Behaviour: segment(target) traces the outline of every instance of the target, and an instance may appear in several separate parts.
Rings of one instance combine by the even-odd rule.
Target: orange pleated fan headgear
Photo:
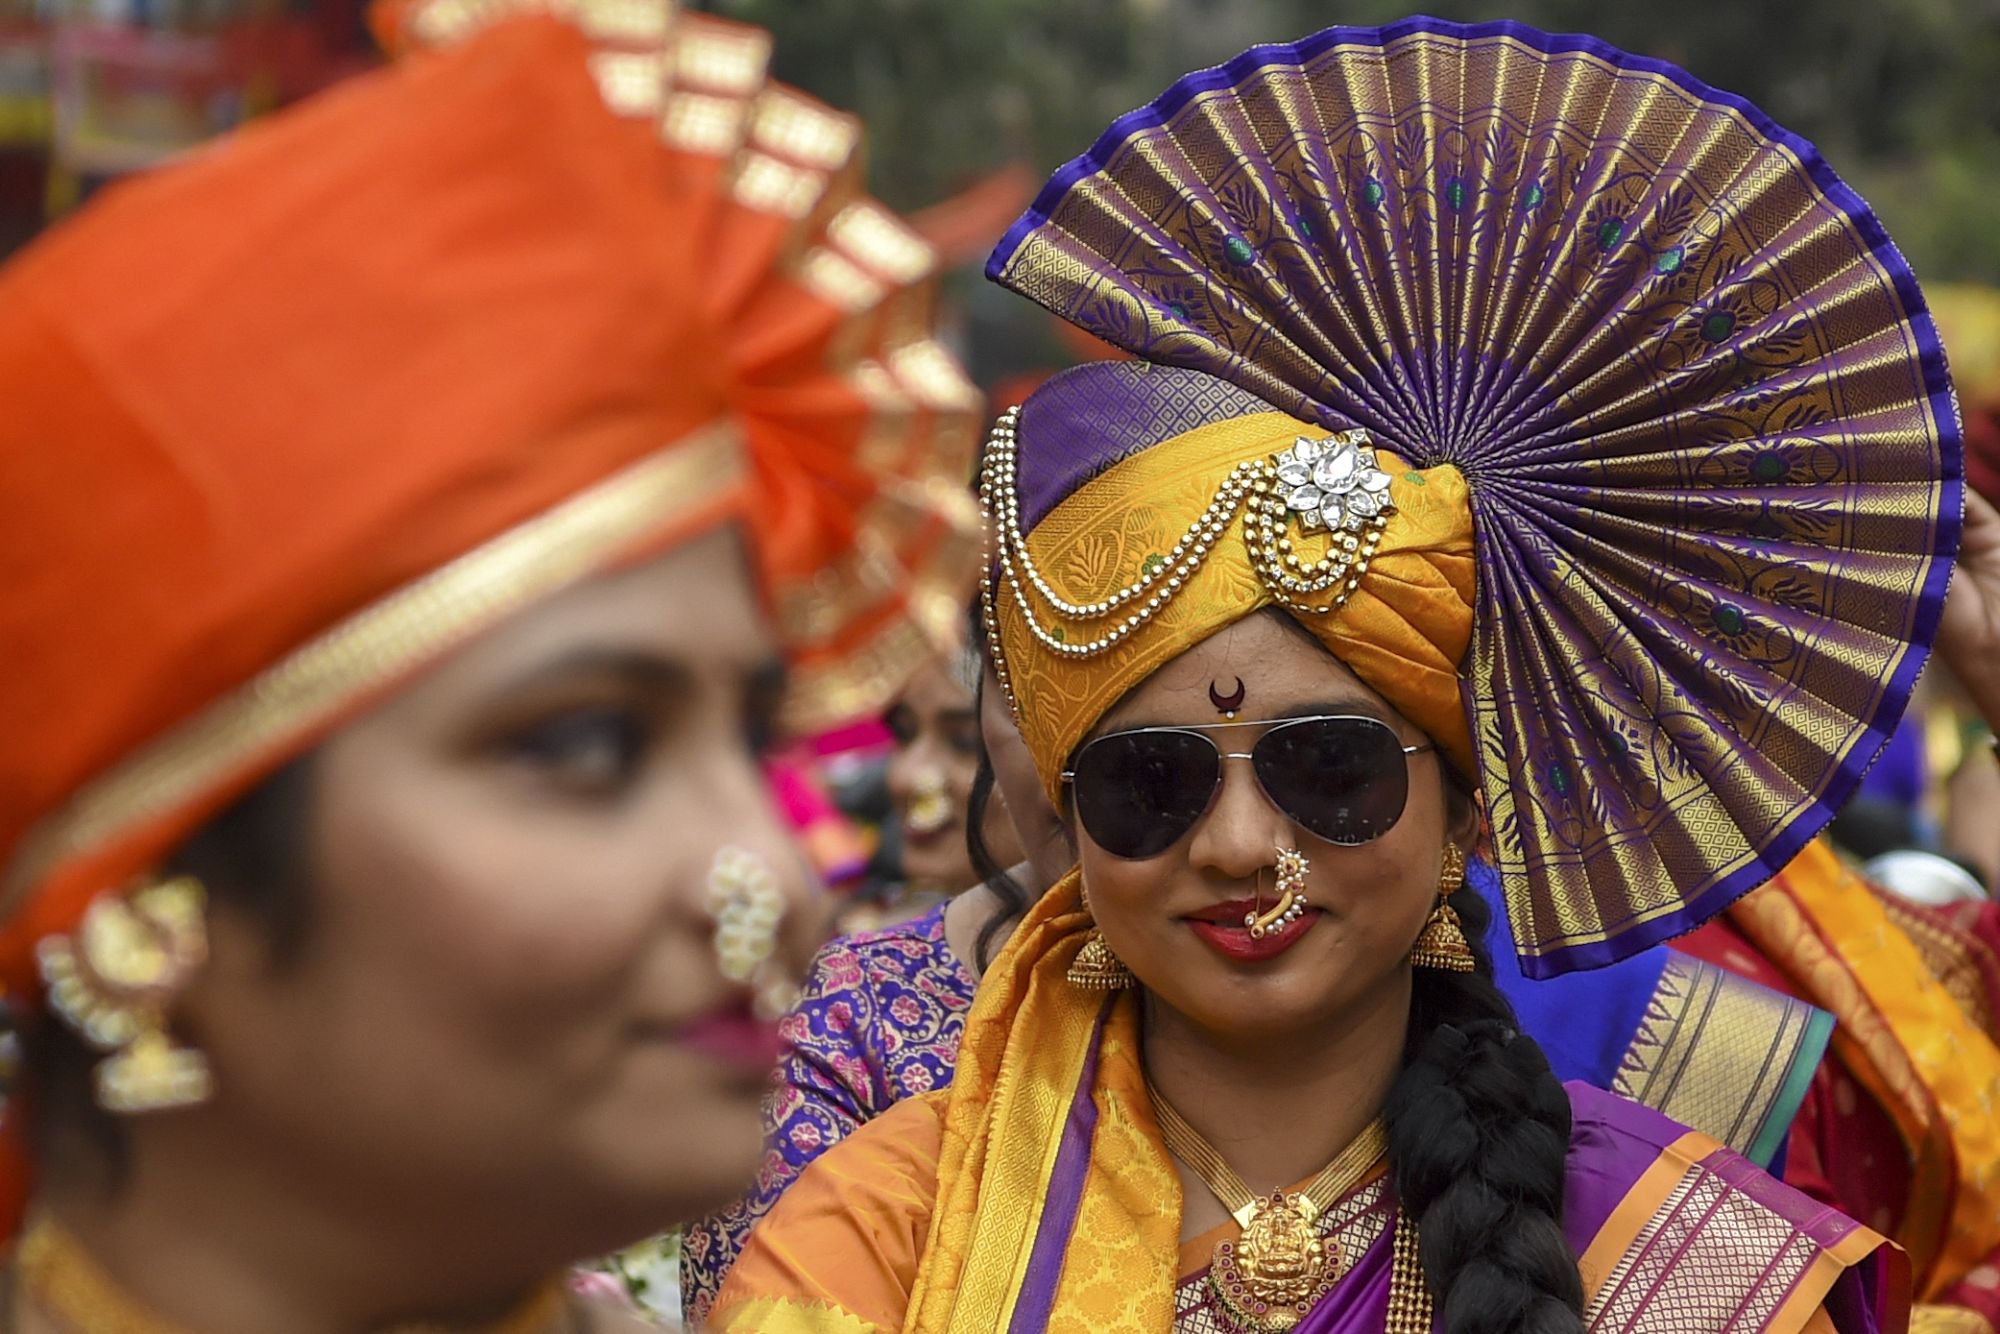
[[[763,34],[646,3],[536,13],[525,7],[401,6],[384,19],[405,59],[143,178],[112,189],[0,273],[0,973],[13,997],[34,990],[34,942],[71,927],[91,898],[145,871],[224,804],[411,672],[537,597],[734,517],[744,523],[795,670],[794,721],[806,726],[880,705],[913,660],[953,635],[977,558],[976,514],[962,488],[977,427],[978,398],[928,332],[928,248],[855,184],[855,124],[765,80]]]

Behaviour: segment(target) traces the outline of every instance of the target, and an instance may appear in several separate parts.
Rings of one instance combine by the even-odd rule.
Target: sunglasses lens
[[[1408,795],[1408,764],[1398,736],[1386,724],[1367,718],[1309,719],[1271,729],[1252,748],[1253,763],[1260,783],[1273,802],[1311,833],[1333,844],[1352,845],[1364,844],[1388,832],[1402,815]]]
[[[1072,782],[1078,819],[1092,840],[1113,856],[1134,859],[1156,856],[1170,847],[1203,816],[1218,783],[1220,760],[1216,747],[1202,735],[1188,732],[1144,731],[1112,734],[1089,743],[1077,755]]]

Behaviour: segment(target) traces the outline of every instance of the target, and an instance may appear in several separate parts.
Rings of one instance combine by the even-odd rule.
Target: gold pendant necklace
[[[45,1218],[35,1221],[22,1237],[15,1255],[15,1270],[26,1297],[61,1328],[83,1334],[188,1334],[181,1327],[151,1314],[126,1294],[68,1232]],[[496,1324],[485,1327],[483,1334],[547,1334],[566,1307],[567,1297],[562,1283],[550,1283]],[[440,1327],[427,1324],[398,1325],[387,1334],[425,1334]]]
[[[1275,1191],[1267,1196],[1255,1195],[1213,1147],[1167,1102],[1153,1091],[1154,1108],[1168,1149],[1195,1172],[1235,1218],[1242,1230],[1238,1238],[1216,1244],[1207,1282],[1216,1300],[1236,1323],[1259,1334],[1281,1334],[1292,1329],[1343,1277],[1348,1265],[1338,1242],[1321,1234],[1317,1223],[1322,1213],[1382,1161],[1387,1149],[1386,1129],[1379,1119],[1369,1125],[1299,1192]]]

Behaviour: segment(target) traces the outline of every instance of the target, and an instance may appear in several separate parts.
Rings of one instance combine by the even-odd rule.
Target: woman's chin
[[[920,849],[906,849],[903,860],[903,870],[906,882],[914,890],[947,893],[964,889],[972,883],[975,876],[965,855],[963,835],[954,830],[934,843],[927,843]]]
[[[1203,1031],[1245,1043],[1261,1043],[1322,1030],[1345,1014],[1366,1008],[1366,996],[1375,984],[1388,985],[1390,977],[1362,979],[1360,970],[1338,958],[1340,951],[1317,950],[1301,946],[1266,960],[1250,962],[1229,958],[1201,946],[1138,973],[1143,984],[1148,972],[1159,972],[1162,985],[1147,987],[1156,998]]]
[[[1248,1049],[1288,1044],[1323,1029],[1338,1012],[1338,1007],[1319,995],[1297,995],[1276,991],[1267,995],[1242,995],[1227,997],[1203,997],[1182,1013],[1194,1026],[1235,1046]]]
[[[588,1176],[604,1194],[601,1206],[608,1226],[632,1240],[704,1216],[739,1198],[757,1173],[765,1151],[760,1102],[711,1097],[668,1108],[655,1108],[650,1116],[622,1116],[593,1135]]]

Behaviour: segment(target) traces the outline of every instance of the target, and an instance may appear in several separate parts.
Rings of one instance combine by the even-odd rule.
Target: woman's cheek
[[[1171,898],[1172,874],[1164,858],[1135,862],[1112,858],[1095,851],[1085,866],[1085,888],[1092,910],[1102,925],[1108,919],[1108,932],[1121,936],[1160,935],[1174,923],[1163,907]]]
[[[628,971],[630,957],[648,937],[642,895],[633,893],[634,882],[612,870],[609,841],[546,828],[530,818],[420,825],[378,859],[379,874],[369,876],[385,914],[393,910],[414,967],[454,976],[472,994],[508,1010],[544,1007],[559,1010],[610,991],[612,981]],[[452,838],[428,831],[454,827]]]

